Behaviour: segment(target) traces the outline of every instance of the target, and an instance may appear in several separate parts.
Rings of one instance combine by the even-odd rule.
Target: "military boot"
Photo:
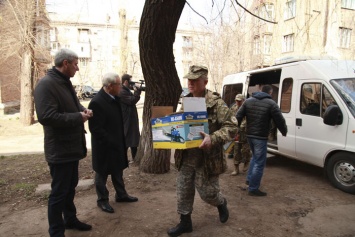
[[[235,176],[239,174],[240,173],[239,168],[239,164],[235,164],[234,167],[234,171],[230,174],[233,176]]]
[[[224,200],[223,204],[221,204],[217,206],[219,214],[220,222],[223,223],[227,222],[227,221],[229,217],[229,211],[227,207],[227,201],[225,197]]]
[[[189,215],[181,215],[180,219],[180,223],[175,227],[172,228],[167,231],[169,232],[167,232],[170,237],[175,237],[179,236],[184,233],[189,233],[193,231],[192,227],[191,214],[187,214]]]

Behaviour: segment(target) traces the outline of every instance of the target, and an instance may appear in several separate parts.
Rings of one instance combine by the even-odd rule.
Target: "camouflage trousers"
[[[211,205],[216,207],[224,202],[224,198],[220,192],[219,181],[219,175],[209,176],[211,177],[205,177],[203,174],[202,157],[192,157],[184,157],[183,160],[182,165],[177,177],[177,213],[184,215],[191,214],[193,210],[193,206],[195,194],[195,187],[198,192],[202,200]]]
[[[237,165],[241,163],[246,163],[250,162],[251,156],[251,151],[248,142],[238,143],[237,141],[234,146],[234,152],[233,154],[234,164]]]

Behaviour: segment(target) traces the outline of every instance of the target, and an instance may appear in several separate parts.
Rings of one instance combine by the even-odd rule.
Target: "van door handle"
[[[300,118],[296,118],[296,126],[302,126],[302,119]]]

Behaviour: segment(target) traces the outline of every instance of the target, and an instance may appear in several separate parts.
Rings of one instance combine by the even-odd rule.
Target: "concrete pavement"
[[[22,154],[29,154],[44,153],[44,135],[42,130],[36,135],[20,135],[18,136],[14,135],[8,136],[4,136],[0,133],[0,156],[6,156]],[[140,130],[142,129],[143,123],[142,119],[144,100],[144,94],[140,101],[136,104],[138,113]],[[88,128],[86,123],[86,130],[87,132],[86,137],[87,149],[91,151],[91,135]],[[87,108],[89,101],[85,101],[81,103]],[[11,117],[17,117],[20,115],[8,116]]]
[[[43,153],[44,151],[44,136],[42,131],[42,134],[38,135],[34,135],[8,136],[0,136],[0,156],[5,156],[21,154],[30,154]],[[88,134],[86,134],[86,138],[87,146],[88,150],[91,150],[91,136],[88,132]]]

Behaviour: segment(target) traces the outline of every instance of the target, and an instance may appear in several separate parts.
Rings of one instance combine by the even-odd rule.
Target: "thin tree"
[[[6,53],[5,54],[13,59],[21,66],[18,74],[13,74],[12,76],[17,77],[21,84],[20,91],[21,95],[20,100],[20,120],[23,125],[30,125],[34,123],[34,106],[32,93],[33,91],[34,85],[38,71],[38,65],[35,61],[35,49],[37,48],[42,61],[43,61],[42,52],[43,50],[39,49],[39,45],[36,41],[36,36],[37,30],[36,19],[43,11],[39,8],[44,8],[44,0],[37,1],[33,0],[8,0],[2,2],[5,12],[6,10],[5,20],[11,23],[12,27],[5,27],[5,32],[1,33],[10,38],[6,38],[6,42],[16,42],[13,44],[2,44],[6,47],[1,47],[1,51]],[[17,35],[13,33],[17,31]],[[42,18],[46,20],[46,17]]]
[[[139,38],[140,58],[144,77],[146,85],[146,94],[143,112],[143,128],[137,156],[140,168],[143,172],[152,173],[167,173],[170,169],[170,159],[171,151],[166,149],[158,150],[153,149],[152,142],[151,124],[150,123],[152,106],[173,106],[175,111],[182,90],[177,72],[175,66],[175,62],[173,52],[173,44],[175,40],[175,34],[180,17],[186,1],[184,0],[168,0],[164,1],[146,0],[141,19],[140,26]]]

